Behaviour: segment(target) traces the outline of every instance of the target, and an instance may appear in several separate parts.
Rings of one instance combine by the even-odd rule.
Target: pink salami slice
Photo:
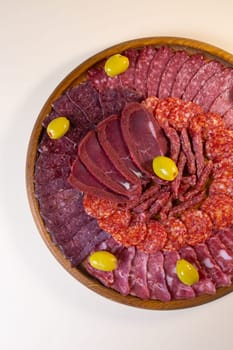
[[[138,57],[139,53],[138,50],[134,49],[135,48],[130,48],[123,53],[124,56],[128,57],[129,61],[129,66],[127,70],[119,76],[119,77],[122,87],[129,88],[134,88],[135,76],[135,70],[136,64]]]
[[[208,239],[206,243],[212,256],[223,271],[231,277],[233,276],[233,255],[221,241],[217,236],[213,236]]]
[[[190,56],[190,57],[182,66],[178,73],[177,72],[176,78],[171,91],[171,96],[173,97],[180,98],[182,97],[184,93],[186,88],[190,81],[203,64],[205,63],[204,56],[203,56],[199,54],[194,54]]]
[[[191,79],[186,88],[182,97],[183,99],[187,101],[191,101],[194,99],[198,92],[209,78],[223,69],[223,66],[218,62],[214,60],[205,63],[200,67],[196,73]]]
[[[198,244],[194,247],[194,248],[200,263],[205,270],[207,274],[207,275],[213,282],[217,288],[220,287],[230,286],[231,284],[231,278],[220,269],[220,268],[215,262],[210,253],[206,244],[202,243]]]
[[[206,82],[193,100],[193,101],[201,106],[205,112],[209,111],[210,108],[212,104],[215,100],[221,93],[227,89],[232,87],[233,85],[233,69],[228,67],[218,73],[214,75],[209,79]]]
[[[210,108],[210,111],[213,112],[223,115],[229,110],[232,108],[233,108],[233,85],[232,87],[227,89],[224,91],[215,99]]]
[[[96,90],[100,92],[103,91],[106,87],[107,80],[107,76],[103,68],[103,66],[98,66],[100,67],[94,67],[89,69],[87,73],[87,79],[92,82],[93,86],[97,89]]]
[[[159,251],[159,252],[153,254],[149,254],[149,257],[147,267],[147,276],[148,286],[150,293],[150,298],[156,300],[167,301],[171,300],[171,296],[169,292],[167,287],[164,269],[163,265],[164,263],[164,258],[163,254]]]
[[[130,294],[138,297],[142,299],[148,299],[150,296],[150,294],[147,281],[147,270],[148,254],[143,252],[139,250],[136,250],[136,253],[132,263],[129,280],[130,288]]]
[[[233,253],[233,229],[231,228],[227,228],[229,229],[220,230],[217,234],[217,235],[226,247]]]
[[[142,48],[139,54],[135,69],[135,80],[134,85],[135,89],[145,97],[147,96],[147,75],[150,64],[156,52],[154,48],[149,46],[145,46],[147,47]]]
[[[158,90],[162,75],[165,68],[167,64],[170,59],[174,54],[174,51],[170,48],[166,46],[164,47],[160,47],[155,54],[152,60],[148,71],[147,84],[147,95],[150,96],[158,96]]]
[[[135,247],[129,247],[127,248],[123,248],[117,255],[118,264],[117,265],[117,269],[113,271],[114,277],[114,282],[112,286],[112,288],[118,291],[123,295],[128,295],[130,291],[129,281],[129,277],[132,265],[132,262],[134,258],[135,254]]]
[[[161,98],[166,98],[170,96],[171,96],[171,91],[176,78],[176,76],[178,72],[181,68],[183,64],[187,61],[189,57],[186,51],[177,51],[170,59],[167,64],[162,75],[159,87],[158,93],[158,97]]]
[[[172,252],[168,252],[164,253],[164,268],[166,276],[166,280],[168,287],[169,290],[173,299],[191,299],[195,297],[195,293],[192,287],[184,284],[178,279],[176,272],[176,264],[178,259],[179,261],[180,257],[180,256],[177,252],[173,251]]]

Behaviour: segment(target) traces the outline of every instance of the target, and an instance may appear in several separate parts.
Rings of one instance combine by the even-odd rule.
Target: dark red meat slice
[[[150,64],[155,54],[155,49],[149,46],[144,46],[146,47],[142,48],[139,54],[136,65],[135,70],[135,78],[134,85],[135,89],[145,97],[147,96],[147,78],[148,70],[150,66]]]
[[[118,262],[117,269],[113,271],[114,277],[114,282],[112,286],[112,288],[118,291],[123,295],[128,295],[130,291],[129,278],[133,260],[135,255],[135,247],[131,247],[127,248],[123,248],[117,255]]]
[[[171,296],[168,290],[166,283],[164,268],[163,266],[164,262],[164,258],[163,254],[159,251],[159,252],[153,254],[149,254],[149,257],[147,267],[147,281],[150,294],[150,298],[153,299],[163,301],[169,301],[171,300]]]
[[[186,51],[177,51],[170,59],[167,64],[162,75],[159,87],[158,93],[158,97],[161,98],[166,98],[170,96],[171,96],[171,91],[176,78],[176,76],[178,72],[181,68],[183,64],[187,61],[189,57]]]
[[[97,91],[103,91],[106,87],[107,80],[107,76],[103,68],[103,66],[98,66],[100,67],[94,67],[89,69],[87,73],[87,79],[92,82],[93,86],[95,87]]]
[[[232,200],[233,198],[233,177],[230,178],[228,177],[221,177],[223,178],[214,179],[209,188],[209,192],[210,196],[218,194],[222,195],[221,194],[229,196]],[[231,175],[233,176],[233,174]]]
[[[194,208],[202,203],[206,197],[206,193],[204,190],[197,195],[192,198],[181,203],[175,206],[169,211],[169,215],[176,216],[178,216],[185,211],[185,210]],[[181,199],[183,199],[183,196],[184,195],[178,197],[182,197]]]
[[[50,139],[46,132],[44,132],[43,136],[40,143],[38,147],[38,151],[41,153],[47,153],[45,152],[56,154],[65,154],[74,156],[77,152],[77,144],[76,144],[69,139],[65,137],[65,136],[59,139],[55,140]]]
[[[153,116],[145,109],[141,105],[137,103],[129,103],[124,109],[122,113],[121,120],[121,128],[124,139],[128,147],[131,156],[133,160],[140,170],[144,173],[154,177],[154,173],[152,167],[152,162],[153,158],[157,156],[166,154],[167,150],[167,142],[163,134],[161,129]]]
[[[187,101],[192,101],[198,92],[209,78],[223,69],[223,67],[219,62],[212,60],[213,61],[208,61],[203,64],[197,71],[195,75],[192,77],[185,90],[183,94],[182,98]]]
[[[212,280],[216,287],[216,288],[230,286],[231,284],[231,279],[228,275],[221,271],[220,267],[216,264],[210,253],[206,244],[202,243],[197,245],[194,248],[197,255],[197,257],[200,263],[206,272],[208,277]]]
[[[203,211],[204,211],[208,214],[212,221],[215,229],[220,229],[231,226],[233,223],[233,199],[232,199],[226,195],[220,194],[213,194],[205,200],[201,207]]]
[[[206,243],[212,256],[222,270],[224,272],[232,277],[233,277],[233,253],[228,250],[227,248],[216,235],[208,239]]]
[[[169,140],[170,144],[169,157],[176,162],[177,162],[179,156],[180,150],[180,139],[178,134],[175,129],[170,127],[166,125],[163,126],[164,133]]]
[[[134,85],[135,79],[135,70],[136,64],[138,57],[139,53],[138,50],[134,49],[135,48],[130,48],[123,53],[124,56],[128,57],[129,61],[129,66],[127,70],[119,76],[122,87],[129,88],[133,88],[136,86]]]
[[[195,158],[193,154],[189,138],[188,134],[187,129],[183,128],[181,131],[181,136],[180,134],[182,148],[185,155],[186,155],[187,165],[189,173],[190,174],[194,174],[196,173]]]
[[[210,108],[210,111],[213,112],[223,115],[229,110],[232,108],[233,108],[233,86],[225,90],[215,99]]]
[[[210,108],[215,99],[225,90],[232,87],[233,85],[233,69],[228,67],[218,73],[214,75],[209,79],[206,82],[193,100],[197,104],[201,105],[204,111],[209,111]]]
[[[179,189],[182,177],[183,177],[183,173],[186,162],[186,158],[184,153],[182,152],[180,152],[178,163],[177,165],[178,169],[178,174],[177,176],[172,183],[171,187],[172,191],[174,194],[175,198],[178,198]]]
[[[184,92],[190,81],[193,77],[195,74],[205,62],[204,60],[204,56],[203,56],[199,54],[194,54],[190,56],[190,57],[182,66],[178,73],[177,72],[176,78],[171,91],[171,96],[173,97],[180,98],[182,97]]]
[[[136,250],[135,256],[133,260],[129,278],[130,290],[130,294],[138,297],[142,299],[148,299],[150,296],[150,294],[147,282],[147,270],[148,254],[138,250]]]
[[[214,294],[216,291],[215,285],[207,275],[205,271],[199,262],[195,251],[192,247],[188,246],[183,246],[179,251],[181,258],[186,260],[196,267],[198,271],[199,275],[199,281],[196,283],[192,285],[192,286],[195,291],[197,295],[210,294]]]
[[[150,96],[158,96],[158,90],[162,75],[166,66],[168,62],[174,54],[174,51],[170,48],[166,46],[164,47],[160,47],[156,52],[152,60],[148,71],[147,82],[147,95]]]
[[[122,195],[132,198],[139,195],[140,189],[138,186],[131,183],[124,177],[120,174],[112,163],[107,156],[101,147],[98,141],[96,133],[94,131],[90,131],[82,140],[78,148],[78,154],[80,159],[89,171],[99,182],[103,184],[111,190]]]
[[[166,204],[170,197],[170,191],[165,191],[164,194],[161,190],[161,194],[160,194],[158,199],[152,204],[147,215],[148,219],[149,218],[153,217],[158,214],[163,207]]]
[[[168,287],[168,288],[173,299],[191,299],[195,297],[195,293],[192,287],[181,283],[177,276],[176,271],[176,264],[180,257],[178,253],[173,251],[174,252],[165,252],[164,255],[164,268],[166,276],[166,280]]]
[[[232,252],[233,252],[233,229],[231,228],[226,228],[226,229],[218,231],[216,235],[217,235],[226,247]]]
[[[140,187],[141,185],[140,179],[143,175],[139,169],[135,165],[132,160],[128,149],[123,138],[120,125],[120,119],[116,116],[111,116],[98,124],[97,131],[98,139],[102,147],[109,158],[119,172],[127,179],[135,184]]]

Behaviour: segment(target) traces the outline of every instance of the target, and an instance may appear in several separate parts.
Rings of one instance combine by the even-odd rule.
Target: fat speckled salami
[[[135,89],[145,97],[147,96],[147,80],[148,70],[150,66],[150,64],[155,54],[155,49],[149,46],[148,47],[144,47],[140,52],[137,61],[135,69],[135,78],[134,85]]]
[[[133,88],[136,86],[134,85],[135,79],[135,70],[136,64],[138,57],[139,53],[138,50],[134,49],[135,48],[130,48],[123,53],[124,56],[128,57],[129,61],[129,66],[127,70],[123,73],[119,77],[122,87],[127,88]]]

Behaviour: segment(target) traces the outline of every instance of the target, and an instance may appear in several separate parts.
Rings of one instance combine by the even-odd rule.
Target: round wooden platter
[[[230,287],[222,288],[218,288],[216,294],[212,295],[202,295],[190,300],[178,300],[167,302],[162,302],[154,300],[142,300],[136,297],[130,296],[123,296],[117,292],[104,286],[94,278],[88,274],[82,265],[72,268],[70,263],[63,255],[59,248],[52,242],[51,238],[44,225],[40,212],[38,202],[35,196],[34,189],[34,167],[37,155],[37,149],[42,131],[42,122],[45,117],[51,110],[51,103],[66,91],[70,87],[76,85],[85,80],[87,70],[93,66],[98,64],[104,59],[114,54],[119,53],[129,48],[136,48],[140,49],[144,46],[149,45],[156,47],[163,45],[168,45],[175,49],[185,49],[191,53],[196,52],[204,53],[207,57],[216,59],[220,61],[226,66],[233,66],[233,55],[221,49],[206,43],[186,38],[172,37],[150,37],[148,38],[143,38],[127,41],[113,46],[102,51],[88,59],[76,68],[66,77],[62,81],[54,90],[44,105],[34,125],[28,147],[26,166],[26,181],[27,193],[32,213],[34,220],[43,239],[52,253],[62,266],[76,279],[90,289],[99,294],[114,301],[134,307],[156,310],[164,310],[179,309],[197,306],[212,301],[225,295],[233,291],[233,282]]]

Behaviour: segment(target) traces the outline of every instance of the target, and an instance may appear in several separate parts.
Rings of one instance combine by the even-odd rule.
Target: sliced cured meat
[[[224,130],[225,126],[222,117],[215,113],[209,112],[207,113],[203,113],[193,116],[190,120],[189,126],[189,130],[192,136],[201,132],[202,137],[205,141],[212,137],[216,137],[214,136],[223,130]]]
[[[210,111],[218,114],[223,115],[229,110],[232,108],[233,108],[233,86],[225,90],[215,99],[210,108]]]
[[[117,204],[108,200],[102,199],[98,197],[88,194],[84,194],[83,203],[85,210],[87,214],[94,217],[98,219],[101,218],[105,218],[113,214],[117,209]]]
[[[164,263],[164,258],[163,254],[159,251],[159,252],[153,254],[149,254],[149,256],[147,266],[147,281],[150,294],[150,298],[153,299],[162,301],[166,302],[171,300],[171,296],[169,292],[167,287],[164,269],[163,265]]]
[[[129,61],[129,66],[127,70],[119,76],[122,87],[128,88],[132,88],[132,89],[136,86],[134,85],[135,79],[135,70],[136,64],[138,57],[139,53],[138,50],[134,49],[135,48],[130,48],[123,53],[124,56],[128,57]]]
[[[138,249],[144,251],[148,253],[155,253],[164,247],[165,243],[167,239],[167,234],[165,230],[164,226],[157,221],[153,220],[151,220],[147,225],[147,232],[145,238],[137,245]]]
[[[148,71],[147,82],[147,96],[158,96],[158,90],[161,79],[162,74],[168,62],[173,55],[174,55],[174,51],[170,48],[166,46],[162,47],[160,47],[156,52],[152,60]]]
[[[190,101],[188,102],[176,99],[176,105],[172,106],[168,115],[168,120],[170,125],[177,130],[180,131],[184,128],[187,128],[191,119],[196,115],[197,115],[204,112],[203,111],[201,107],[194,103]]]
[[[126,247],[137,245],[144,239],[147,233],[147,227],[145,223],[140,221],[131,221],[127,228],[122,226],[118,226],[118,220],[122,223],[122,217],[118,217],[120,218],[118,219],[116,224],[112,225],[113,221],[112,222],[110,226],[108,220],[106,221],[107,227],[111,233],[115,240],[121,243]],[[99,223],[102,227],[102,221],[101,219],[101,223]],[[114,215],[114,219],[115,217],[117,215]],[[126,223],[127,221],[127,216],[126,218]],[[122,212],[120,215],[122,216]]]
[[[221,270],[227,274],[232,277],[233,275],[233,255],[221,241],[217,236],[213,236],[208,239],[206,243],[212,256],[219,266],[220,266]]]
[[[160,100],[155,96],[149,96],[151,97],[148,97],[144,100],[143,100],[141,104],[142,104],[143,107],[147,109],[150,113],[154,114],[156,108],[158,103],[159,103]]]
[[[179,189],[181,181],[183,174],[184,168],[186,163],[186,159],[185,154],[181,151],[179,156],[178,165],[177,163],[178,170],[178,174],[177,176],[172,183],[171,188],[175,198],[178,198]]]
[[[100,67],[94,67],[89,69],[87,73],[87,78],[93,85],[96,89],[96,90],[100,92],[104,90],[106,87],[107,80],[107,76],[103,68],[103,66],[98,66]]]
[[[107,76],[106,84],[106,88],[114,89],[120,87],[121,85],[119,77],[119,75],[117,75],[113,77],[109,76]]]
[[[204,243],[200,243],[194,247],[198,259],[200,263],[206,272],[208,277],[212,280],[216,287],[216,288],[230,286],[231,284],[231,278],[220,269],[220,268],[215,262],[210,253],[206,244]]]
[[[139,169],[135,165],[132,160],[128,149],[122,135],[119,118],[116,116],[111,116],[98,124],[97,131],[98,139],[102,147],[109,158],[119,172],[128,180],[136,184],[140,189],[141,183],[140,179],[143,175]]]
[[[201,207],[202,211],[204,211],[208,214],[212,221],[215,229],[220,229],[231,226],[233,223],[233,199],[232,199],[226,195],[221,194],[212,194],[210,198],[209,196],[204,202]]]
[[[67,179],[60,178],[56,178],[56,179],[49,181],[49,183],[43,184],[37,184],[39,183],[35,182],[35,195],[39,200],[44,199],[51,195],[53,195],[64,190],[72,188],[70,184],[68,183]]]
[[[116,240],[117,242],[122,243],[123,243],[124,236],[127,236],[127,234],[131,220],[131,213],[127,210],[122,210],[117,208],[116,210],[111,213],[111,215],[102,215],[102,216],[98,218],[98,223],[101,228],[112,235]],[[123,232],[124,230],[124,234],[123,236]]]
[[[215,294],[216,290],[215,286],[211,279],[207,277],[207,275],[205,271],[199,262],[195,251],[191,246],[183,246],[179,251],[181,258],[186,260],[190,263],[195,266],[198,271],[199,275],[199,281],[191,286],[193,287],[193,288],[196,293],[196,295],[211,294]]]
[[[147,282],[147,270],[148,254],[145,253],[139,250],[136,250],[135,256],[132,263],[132,267],[130,273],[129,281],[130,285],[130,294],[138,297],[142,299],[148,299],[150,296],[150,294]]]
[[[231,129],[232,131],[233,127],[233,108],[230,109],[225,113],[223,117],[224,123],[227,129]]]
[[[168,218],[164,224],[165,229],[167,233],[167,240],[165,245],[162,250],[169,250],[167,251],[177,250],[182,246],[183,246],[185,242],[185,238],[187,234],[187,230],[186,227],[182,221],[176,218],[172,217]]]
[[[172,108],[182,105],[183,101],[182,100],[169,97],[169,98],[159,100],[155,109],[154,114],[155,117],[158,122],[161,126],[165,126],[164,125],[168,126],[168,118]]]
[[[225,90],[231,87],[232,87],[233,73],[233,69],[228,67],[214,75],[209,79],[206,82],[200,90],[193,100],[196,103],[202,106],[202,107],[205,112],[209,110],[212,104],[219,95]]]
[[[93,176],[101,183],[111,190],[115,192],[133,199],[134,196],[138,196],[140,192],[140,188],[129,182],[126,178],[121,175],[109,159],[101,147],[98,141],[96,133],[94,131],[90,131],[82,140],[79,145],[78,149],[78,153],[79,157],[82,162]]]
[[[199,54],[194,54],[190,56],[190,57],[182,66],[178,73],[177,72],[176,78],[171,91],[171,96],[173,97],[180,98],[183,96],[184,92],[190,81],[196,73],[205,62],[204,56],[203,56]]]
[[[118,194],[113,192],[101,183],[94,177],[91,174],[77,157],[72,166],[70,175],[68,179],[68,182],[75,188],[88,194],[89,194],[118,203],[123,203],[127,202],[127,197],[119,195]]]
[[[160,83],[158,93],[158,97],[161,98],[166,98],[170,96],[171,96],[171,91],[176,78],[176,76],[178,72],[181,68],[183,64],[187,61],[189,57],[186,51],[177,51],[170,59],[167,64],[163,72]]]
[[[176,272],[176,266],[177,260],[181,258],[180,257],[178,253],[174,251],[170,252],[165,252],[164,255],[164,268],[166,277],[166,281],[168,286],[169,291],[173,299],[191,299],[195,297],[195,293],[192,287],[184,284],[178,279]]]
[[[196,73],[191,79],[186,87],[186,88],[183,94],[182,99],[186,100],[187,101],[191,101],[194,99],[198,92],[209,78],[223,69],[223,67],[218,61],[212,60],[213,61],[208,61],[203,64],[197,71]]]
[[[121,128],[124,139],[128,147],[131,156],[133,160],[139,169],[144,173],[150,176],[154,176],[152,166],[152,162],[153,158],[157,156],[166,154],[167,150],[167,142],[162,130],[152,115],[138,103],[129,103],[124,109],[122,113],[121,120]]]
[[[221,194],[226,195],[233,199],[233,177],[230,178],[229,177],[227,178],[223,177],[223,178],[214,179],[209,188],[209,193],[212,197],[212,195]],[[231,175],[233,176],[233,174]]]
[[[181,130],[181,134],[180,136],[182,148],[185,155],[186,155],[187,165],[189,173],[190,174],[195,174],[196,172],[195,159],[194,155],[192,151],[191,145],[186,127]]]
[[[40,204],[40,208],[41,212],[48,213],[50,213],[60,209],[65,210],[66,206],[71,207],[74,205],[76,209],[83,211],[82,200],[82,193],[75,189],[71,188],[70,189],[66,189],[61,191],[57,191],[56,193],[52,194],[46,198],[41,198]]]
[[[232,252],[233,252],[233,229],[231,228],[226,228],[226,229],[218,231],[216,234],[227,248]]]
[[[117,269],[113,271],[114,277],[114,282],[112,286],[112,288],[118,291],[123,295],[128,295],[130,291],[129,278],[133,260],[135,255],[135,247],[129,247],[127,248],[123,248],[117,255],[118,264],[117,265]]]
[[[166,192],[161,191],[161,194],[160,194],[158,199],[152,204],[147,215],[148,219],[149,218],[153,217],[158,214],[163,207],[166,204],[170,197],[170,191],[164,191]]]
[[[140,52],[136,63],[135,72],[135,78],[134,85],[135,89],[145,97],[147,96],[147,75],[150,64],[156,52],[154,48],[149,46],[144,46],[146,47],[142,48]]]
[[[169,215],[172,216],[178,216],[185,211],[185,210],[194,208],[198,206],[203,202],[206,197],[206,194],[204,190],[197,195],[192,198],[181,203],[175,206],[169,211]],[[183,200],[183,196],[182,190],[178,198]],[[187,188],[187,184],[185,184],[185,189]],[[189,188],[189,183],[188,186]]]
[[[189,245],[195,245],[199,243],[203,242],[208,238],[209,238],[212,232],[212,228],[213,226],[209,216],[203,211],[201,210],[193,209],[189,209],[184,212],[181,216],[181,220],[182,220],[187,229],[187,233],[185,237],[186,243]]]
[[[203,148],[203,143],[202,139],[201,132],[196,132],[192,137],[192,143],[195,156],[196,166],[197,171],[197,175],[199,178],[201,174],[205,165],[204,153]]]
[[[233,158],[231,157],[229,158],[225,158],[219,161],[220,162],[215,162],[213,166],[213,176],[214,180],[224,178],[233,178]]]
[[[170,127],[166,125],[164,125],[163,128],[164,133],[168,139],[169,139],[170,143],[169,157],[175,162],[177,162],[179,156],[180,150],[180,139],[178,134],[175,129]]]
[[[65,137],[65,136],[59,139],[55,140],[50,139],[46,132],[44,132],[43,136],[40,143],[38,147],[38,151],[41,153],[47,153],[45,152],[56,154],[65,154],[75,156],[77,152],[77,144],[76,144],[69,139]]]

